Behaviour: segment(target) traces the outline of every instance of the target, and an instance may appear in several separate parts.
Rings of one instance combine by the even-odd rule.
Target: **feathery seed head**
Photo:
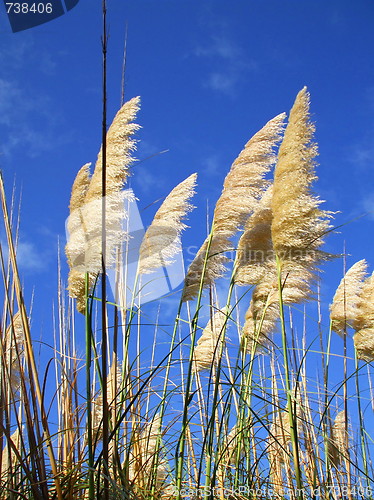
[[[365,328],[370,328],[374,327],[374,271],[372,275],[366,278],[362,285],[358,300],[357,307],[358,310],[353,321],[353,325],[356,330],[359,330]]]
[[[331,435],[328,441],[328,451],[330,460],[333,466],[336,468],[341,464],[344,457],[348,457],[349,448],[349,441],[345,423],[345,411],[340,411],[337,415],[331,430]]]
[[[16,312],[13,316],[9,325],[6,330],[4,348],[5,346],[5,354],[9,371],[10,378],[10,382],[13,391],[17,391],[20,387],[20,364],[22,361],[24,353],[24,343],[25,339],[24,330],[22,319],[20,312]]]
[[[140,107],[140,97],[135,97],[124,104],[117,113],[107,133],[106,156],[106,176],[107,180],[106,191],[108,195],[121,189],[126,181],[129,174],[129,167],[134,160],[130,154],[136,149],[136,142],[132,137],[135,132],[141,127],[133,122]],[[92,178],[86,198],[86,203],[102,196],[102,147],[99,152]]]
[[[315,126],[310,122],[309,105],[309,94],[305,86],[298,94],[290,114],[284,137],[279,149],[278,160],[275,170],[272,204],[273,213],[272,230],[273,245],[277,254],[302,249],[309,252],[313,252],[316,263],[323,259],[317,250],[323,242],[321,238],[330,228],[329,220],[332,213],[318,209],[322,201],[310,192],[311,185],[316,179],[314,158],[317,154],[317,145],[312,142]]]
[[[363,328],[357,331],[353,337],[355,349],[356,349],[358,359],[360,359],[369,362],[374,361],[374,327],[369,328]]]
[[[372,275],[366,278],[362,285],[357,304],[357,310],[352,322],[354,328],[356,332],[353,338],[358,358],[367,361],[374,361],[374,271]]]
[[[69,207],[70,213],[67,223],[67,228],[69,236],[65,249],[66,256],[70,267],[74,267],[74,262],[81,256],[84,251],[85,239],[86,241],[82,215],[82,209],[90,182],[90,175],[89,168],[91,164],[87,162],[77,173],[72,189]]]
[[[237,265],[235,271],[235,280],[236,284],[244,286],[259,283],[266,273],[268,261],[274,261],[274,255],[271,237],[272,209],[271,211],[272,184],[266,191],[258,203],[252,215],[248,218],[242,235],[238,244]]]
[[[358,305],[363,284],[367,271],[367,262],[363,259],[354,264],[346,273],[339,285],[334,296],[333,301],[330,307],[330,315],[332,323],[332,329],[341,335],[346,331],[347,326],[352,326],[353,322],[356,320],[359,313]]]
[[[225,253],[232,248],[230,240],[245,223],[249,216],[255,209],[264,191],[268,187],[269,183],[265,178],[275,161],[274,149],[280,139],[284,125],[285,114],[282,113],[271,120],[249,140],[244,148],[232,165],[230,170],[225,179],[222,193],[217,203],[214,211],[211,242],[209,246],[208,239],[204,242],[187,272],[182,300],[186,301],[196,297],[199,291],[201,282],[204,289],[224,274],[226,258]],[[208,245],[210,249],[207,256]],[[205,266],[204,277],[203,270]]]
[[[225,234],[214,234],[210,237],[208,236],[199,250],[189,267],[184,283],[184,287],[182,297],[182,301],[186,301],[191,300],[197,297],[199,292],[202,279],[202,289],[210,286],[220,277],[224,275],[226,268],[225,264],[230,259],[224,254],[232,248],[232,244]]]
[[[227,316],[225,312],[221,310],[218,310],[209,321],[204,330],[201,336],[198,340],[194,352],[194,359],[195,363],[194,367],[195,371],[210,370],[214,362],[218,362],[217,356],[220,350],[220,346],[224,340],[225,334],[225,327],[227,320]]]
[[[288,445],[291,439],[290,424],[289,419],[289,415],[287,411],[283,411],[281,412],[277,412],[273,421],[270,428],[270,433],[268,439],[268,446],[267,451],[269,459],[271,464],[278,463],[282,464],[285,460],[285,455],[287,455]]]
[[[157,212],[153,220],[151,225],[146,232],[140,248],[139,269],[139,273],[150,273],[163,266],[169,265],[173,262],[173,258],[180,249],[180,235],[182,231],[186,226],[182,221],[193,208],[188,200],[195,194],[195,190],[197,174],[193,174],[179,184],[170,192]]]
[[[246,313],[242,336],[244,344],[248,353],[253,353],[257,351],[266,352],[269,346],[272,342],[272,335],[276,328],[277,321],[279,317],[279,307],[276,302],[269,304],[261,298],[252,297],[249,308]],[[254,294],[255,296],[256,290],[255,288]]]
[[[67,225],[70,235],[66,248],[66,252],[70,269],[68,284],[69,295],[77,299],[77,306],[80,313],[85,311],[85,273],[90,272],[89,284],[91,288],[102,266],[102,213],[103,205],[102,192],[102,149],[100,149],[94,172],[90,180],[88,164],[81,168],[74,183],[70,205],[71,212]],[[129,166],[133,160],[131,154],[135,147],[135,141],[132,136],[139,126],[132,122],[139,108],[140,98],[134,98],[123,105],[116,115],[107,133],[106,164],[105,228],[106,254],[106,266],[110,267],[114,262],[115,250],[126,238],[126,234],[123,228],[123,221],[126,217],[126,211],[124,207],[124,199],[134,194],[121,191],[129,173]]]
[[[81,167],[77,174],[73,184],[72,189],[69,207],[71,213],[80,208],[81,208],[85,201],[85,197],[90,183],[91,178],[89,169],[92,163],[87,163]]]

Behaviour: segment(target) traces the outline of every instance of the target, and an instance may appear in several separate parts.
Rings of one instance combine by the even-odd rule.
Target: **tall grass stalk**
[[[184,397],[182,423],[181,433],[178,442],[176,452],[176,482],[177,496],[176,500],[181,500],[181,495],[183,476],[183,471],[185,456],[185,448],[187,428],[189,424],[188,408],[191,401],[191,394],[193,379],[194,348],[195,346],[197,330],[197,324],[202,297],[203,284],[209,256],[209,252],[213,236],[213,230],[210,231],[207,243],[207,250],[205,254],[201,276],[200,283],[196,305],[195,313],[191,321],[191,345],[189,354],[186,384],[184,390]]]
[[[287,400],[287,409],[289,417],[290,425],[292,447],[293,459],[295,471],[297,494],[297,498],[301,500],[303,497],[302,489],[303,487],[301,474],[299,448],[298,434],[297,430],[296,421],[297,416],[294,411],[296,407],[296,401],[294,401],[293,392],[291,386],[291,376],[289,364],[287,339],[283,303],[283,298],[282,291],[284,284],[282,277],[282,263],[278,256],[276,256],[278,279],[279,300],[280,316],[281,323],[282,345],[285,375],[285,380]]]
[[[93,341],[92,328],[92,304],[88,297],[89,297],[89,283],[88,272],[85,275],[85,289],[86,303],[85,326],[86,340],[85,338],[86,352],[86,357],[85,361],[86,367],[86,408],[87,430],[88,464],[88,500],[94,500],[94,455],[93,438],[92,399],[91,372],[92,358],[92,345]]]
[[[62,500],[62,494],[56,460],[54,450],[52,444],[47,417],[44,405],[43,396],[39,380],[37,367],[34,354],[26,309],[23,297],[16,256],[7,206],[2,174],[0,172],[0,193],[3,217],[5,228],[11,265],[13,273],[13,283],[15,290],[17,304],[20,312],[22,324],[25,336],[25,343],[26,357],[29,373],[30,390],[34,412],[34,414],[38,419],[38,415],[37,404],[40,412],[40,419],[46,441],[48,454],[51,464],[58,500]],[[44,469],[43,464],[39,462],[40,473],[44,479]]]
[[[101,227],[102,231],[101,242],[101,257],[102,261],[101,270],[101,320],[102,340],[101,347],[102,351],[101,355],[102,367],[102,405],[103,415],[102,424],[103,466],[103,500],[109,500],[109,420],[107,375],[108,371],[107,358],[108,360],[108,351],[107,308],[106,309],[107,293],[106,261],[107,257],[106,250],[107,245],[106,228],[106,191],[107,181],[106,168],[107,124],[107,45],[108,41],[106,15],[107,15],[107,9],[106,0],[102,0],[103,27],[102,40],[102,98],[103,102],[102,111],[102,176],[101,180],[102,184],[101,200],[102,204],[101,211],[102,220]]]

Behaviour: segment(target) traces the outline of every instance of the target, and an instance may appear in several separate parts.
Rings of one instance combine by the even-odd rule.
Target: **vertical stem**
[[[102,82],[103,101],[102,114],[102,262],[101,285],[101,295],[102,301],[101,305],[102,347],[101,359],[102,363],[102,375],[103,381],[102,388],[103,410],[103,464],[104,468],[103,481],[104,488],[103,499],[108,500],[109,496],[108,439],[109,432],[108,421],[107,373],[108,369],[107,365],[108,345],[107,327],[106,314],[106,197],[106,143],[107,121],[107,82],[106,78],[107,70],[107,51],[106,0],[102,0],[103,25],[102,48],[103,65]]]
[[[332,323],[330,319],[329,333],[327,341],[325,362],[324,369],[324,413],[322,416],[322,420],[321,425],[323,430],[324,438],[325,457],[326,469],[326,478],[325,482],[328,487],[332,481],[330,462],[329,453],[328,429],[328,425],[330,421],[329,399],[328,394],[329,372],[330,355],[331,349],[332,327]]]
[[[287,397],[287,407],[290,424],[290,431],[292,444],[293,458],[295,470],[297,492],[296,497],[301,500],[303,499],[302,483],[300,469],[300,465],[298,445],[298,440],[295,416],[293,410],[293,405],[291,391],[290,373],[287,346],[286,331],[285,326],[283,300],[282,297],[282,287],[281,262],[278,256],[276,256],[277,270],[278,278],[279,300],[280,315],[281,323],[282,343],[284,362],[285,378]]]
[[[347,367],[347,319],[346,315],[347,307],[347,301],[345,281],[344,282],[344,314],[345,318],[344,323],[344,331],[343,340],[344,344],[343,351],[343,378],[344,382],[343,389],[344,414],[345,426],[345,440],[348,435],[348,397],[347,376],[348,372]],[[349,457],[344,457],[345,464],[346,468],[346,473],[345,475],[347,483],[347,490],[350,492],[351,490],[351,483],[350,464]],[[347,275],[346,274],[346,246],[344,241],[343,254],[343,276]],[[347,497],[351,498],[351,494],[349,493]],[[345,497],[347,495],[342,495]],[[348,452],[348,446],[347,449]]]
[[[187,429],[189,425],[189,405],[192,400],[192,387],[194,375],[192,368],[194,361],[194,352],[197,329],[197,322],[201,303],[204,280],[210,248],[213,236],[213,227],[208,238],[207,247],[202,271],[201,278],[200,287],[197,299],[196,310],[195,314],[191,321],[191,345],[189,357],[187,376],[184,397],[184,402],[181,433],[178,442],[176,452],[176,487],[177,493],[176,500],[181,500],[181,493],[183,478],[183,473],[185,457],[185,448]]]
[[[94,500],[94,456],[93,449],[92,426],[92,405],[91,382],[91,369],[92,353],[91,344],[92,340],[91,319],[91,313],[89,309],[88,292],[89,294],[89,277],[87,272],[85,278],[85,297],[86,303],[85,320],[86,342],[86,400],[87,422],[87,433],[88,455],[88,465],[89,469],[88,474],[88,500]]]
[[[365,430],[364,417],[362,409],[360,394],[359,375],[359,361],[357,355],[357,351],[355,348],[355,379],[356,383],[357,405],[358,413],[359,417],[360,431],[360,440],[362,456],[364,471],[365,472],[368,491],[370,491],[370,485],[368,463],[368,459],[366,451],[365,436]],[[345,435],[348,436],[348,434]],[[372,496],[369,497],[372,498]]]
[[[205,491],[208,492],[213,491],[214,487],[216,478],[215,477],[216,473],[212,473],[213,444],[214,442],[214,421],[217,413],[220,379],[222,360],[222,355],[224,347],[224,342],[226,331],[228,318],[230,313],[230,306],[233,289],[235,283],[233,278],[231,279],[226,306],[226,319],[222,329],[219,335],[219,339],[218,362],[214,382],[214,390],[212,404],[212,413],[210,417],[208,427],[206,431],[208,433],[207,446],[207,451],[205,483]],[[213,492],[208,497],[213,499]]]

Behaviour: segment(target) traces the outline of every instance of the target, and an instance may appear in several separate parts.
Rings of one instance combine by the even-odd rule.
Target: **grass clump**
[[[166,312],[167,298],[147,304],[146,290],[159,287],[160,269],[172,266],[180,249],[180,238],[195,190],[196,173],[174,188],[157,212],[139,247],[135,268],[129,260],[132,235],[125,229],[131,225],[125,207],[134,202],[132,194],[123,190],[134,155],[138,97],[123,105],[109,128],[92,176],[87,163],[78,173],[72,191],[66,252],[70,268],[67,299],[63,277],[59,277],[53,353],[43,372],[38,367],[17,264],[16,247],[2,181],[0,187],[8,253],[1,252],[3,284],[2,337],[0,355],[1,400],[0,407],[0,497],[47,499],[232,499],[371,498],[372,475],[370,423],[367,392],[371,390],[372,332],[372,277],[366,278],[366,263],[362,260],[349,270],[338,289],[331,307],[331,323],[320,315],[319,300],[303,311],[300,305],[316,297],[320,265],[332,257],[321,250],[324,238],[331,229],[332,213],[321,209],[321,202],[311,189],[316,178],[314,128],[309,115],[309,95],[305,87],[297,96],[285,128],[285,114],[278,115],[252,137],[231,167],[215,209],[210,233],[190,265],[172,317]],[[112,296],[102,284],[108,279],[103,269],[114,274]],[[344,353],[339,353],[339,339],[334,330],[344,338]],[[352,346],[347,332],[355,330]],[[85,355],[80,354],[83,337],[85,341]]]

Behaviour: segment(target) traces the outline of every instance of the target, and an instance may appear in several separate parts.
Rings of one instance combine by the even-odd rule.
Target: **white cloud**
[[[16,250],[16,255],[17,263],[19,267],[22,272],[38,273],[42,271],[46,270],[49,262],[49,258],[46,252],[37,247],[32,241],[28,241],[24,240],[18,242]],[[5,262],[7,261],[8,257],[8,246],[6,241],[3,239],[0,243],[2,248],[3,253]]]
[[[212,36],[212,40],[210,45],[204,47],[200,46],[195,49],[195,55],[199,56],[208,57],[212,57],[217,56],[223,58],[232,62],[237,60],[241,55],[241,51],[239,47],[235,45],[232,41],[225,37]]]
[[[202,174],[204,174],[210,176],[215,176],[220,173],[221,169],[221,162],[218,155],[217,154],[213,154],[213,155],[206,157],[202,162]]]
[[[36,247],[33,243],[29,242],[20,242],[17,249],[17,258],[19,266],[24,270],[31,271],[42,271],[45,267],[45,258],[42,254]]]
[[[348,157],[351,162],[355,168],[366,169],[372,170],[374,166],[374,127],[369,127],[368,131],[362,139],[357,142],[350,147],[351,152]]]
[[[238,82],[239,76],[238,74],[233,74],[229,75],[224,73],[212,73],[205,82],[205,86],[211,88],[211,89],[220,91],[224,93],[231,93]]]
[[[362,206],[367,215],[370,219],[374,220],[374,193],[372,193],[362,200]]]
[[[28,156],[33,157],[44,151],[50,150],[69,141],[68,133],[61,135],[57,130],[60,120],[52,105],[49,97],[45,93],[32,91],[24,77],[25,68],[33,67],[40,73],[46,75],[53,73],[55,64],[50,53],[46,50],[35,50],[33,39],[29,33],[22,40],[15,37],[9,38],[6,49],[0,50],[0,65],[1,69],[0,86],[0,116],[1,136],[0,153],[9,155],[17,149],[23,149]]]
[[[133,178],[134,185],[136,186],[135,192],[138,189],[144,193],[156,192],[157,194],[159,188],[163,188],[165,185],[165,181],[161,177],[161,176],[149,169],[144,166],[140,165],[139,166],[135,165],[135,170],[136,174]]]
[[[209,72],[204,79],[203,85],[216,91],[230,95],[234,95],[235,89],[242,79],[245,78],[248,71],[255,71],[257,68],[257,64],[254,60],[248,60],[244,50],[239,46],[225,36],[212,36],[209,45],[196,47],[194,52],[195,56],[206,59],[210,64],[210,68]]]
[[[70,132],[68,131],[63,134],[57,132],[57,128],[59,123],[59,119],[53,111],[50,101],[47,96],[41,96],[30,98],[27,87],[19,83],[16,78],[12,79],[0,78],[0,116],[1,134],[0,153],[9,155],[17,149],[21,149],[30,157],[34,157],[44,151],[49,151],[70,141]]]

